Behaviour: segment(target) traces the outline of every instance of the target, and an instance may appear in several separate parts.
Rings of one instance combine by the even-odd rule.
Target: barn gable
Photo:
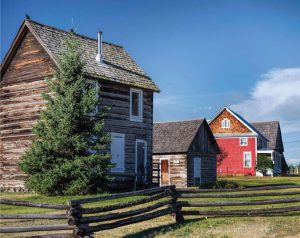
[[[226,107],[220,111],[210,122],[209,125],[212,131],[215,135],[222,134],[230,135],[231,134],[243,134],[256,135],[258,134],[256,130],[242,118],[242,117]],[[227,128],[222,128],[222,121],[225,119],[229,120],[230,126]]]
[[[190,153],[199,153],[208,155],[217,154],[221,153],[216,141],[209,127],[208,123],[204,120],[200,127],[191,144],[189,150]]]

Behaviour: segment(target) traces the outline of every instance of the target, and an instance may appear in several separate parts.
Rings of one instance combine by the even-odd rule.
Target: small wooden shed
[[[216,181],[216,157],[220,152],[219,148],[206,120],[207,119],[198,119],[194,120],[170,122],[154,123],[153,134],[153,167],[159,164],[159,185],[167,185],[172,184],[178,187],[197,186],[202,186],[206,184],[214,184]]]

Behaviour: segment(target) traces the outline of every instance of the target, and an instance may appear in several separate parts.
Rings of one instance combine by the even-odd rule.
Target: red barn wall
[[[218,175],[250,175],[255,176],[256,172],[255,170],[256,162],[256,137],[248,137],[248,146],[240,146],[240,137],[234,138],[215,138],[222,152],[225,152],[227,155],[221,164],[217,166],[217,171]],[[251,152],[251,161],[252,165],[251,168],[244,168],[244,152]]]

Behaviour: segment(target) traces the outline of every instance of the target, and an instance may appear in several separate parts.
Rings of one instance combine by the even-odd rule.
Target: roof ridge
[[[279,120],[274,120],[270,121],[262,121],[254,122],[250,122],[251,124],[260,123],[269,123],[273,122],[280,123]]]
[[[204,118],[199,118],[195,119],[183,120],[172,121],[168,121],[158,122],[152,122],[155,124],[171,123],[182,122],[198,121],[202,120],[202,121],[206,119]]]
[[[46,27],[56,30],[66,33],[70,33],[69,31],[61,29],[61,28],[56,27],[48,25],[35,21],[27,19],[25,19],[25,22],[33,23],[39,25],[43,27]],[[97,41],[97,39],[95,38],[90,37],[85,35],[79,34],[75,32],[74,33],[75,35],[79,37],[95,41]],[[121,48],[125,48],[123,46],[113,43],[105,41],[102,42],[105,44],[107,44]]]

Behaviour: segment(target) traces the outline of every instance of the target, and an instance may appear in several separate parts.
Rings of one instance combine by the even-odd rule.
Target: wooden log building
[[[76,34],[83,59],[86,63],[85,70],[87,81],[97,88],[101,87],[100,96],[102,100],[102,106],[108,105],[112,107],[105,120],[105,129],[111,133],[112,139],[111,147],[112,161],[115,165],[111,172],[120,175],[125,183],[127,176],[132,176],[131,179],[135,178],[137,183],[146,184],[151,181],[152,156],[153,104],[153,92],[159,92],[159,89],[149,76],[135,62],[123,47],[102,41],[102,34],[98,33],[98,41],[88,37]],[[18,169],[18,163],[21,156],[28,147],[33,137],[32,127],[38,119],[41,110],[46,106],[41,96],[41,92],[49,92],[44,77],[51,78],[56,70],[58,57],[64,48],[64,41],[70,33],[66,31],[44,25],[26,18],[22,24],[10,48],[1,65],[0,98],[0,148],[1,170],[1,188],[16,191],[24,189],[24,180],[27,176]]]
[[[216,181],[216,157],[220,152],[219,148],[206,120],[204,119],[198,119],[196,120],[169,122],[154,123],[153,138],[153,164],[159,164],[160,178],[159,185],[176,185],[176,187],[201,186],[208,184],[214,184]]]

